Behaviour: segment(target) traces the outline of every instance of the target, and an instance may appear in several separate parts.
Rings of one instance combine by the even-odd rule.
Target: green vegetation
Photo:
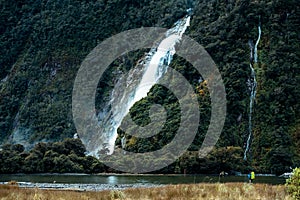
[[[119,172],[104,165],[97,159],[91,156],[85,155],[85,148],[80,139],[71,139],[67,138],[62,142],[37,143],[31,151],[26,151],[22,145],[18,144],[13,145],[9,144],[3,145],[0,154],[0,173],[66,173],[70,172],[83,173]],[[215,149],[208,157],[199,159],[197,151],[190,151],[186,153],[174,163],[167,167],[156,172],[157,173],[218,173],[222,170],[229,171],[233,169],[244,171],[245,167],[240,161],[242,158],[242,148],[228,147]],[[167,161],[167,160],[171,159],[170,155],[166,155],[158,160],[142,160],[140,164],[138,160],[123,159],[124,162],[135,162],[135,166],[141,166],[146,162],[150,162],[155,166],[157,162]],[[109,162],[109,155],[106,161]],[[125,164],[127,163],[119,163],[119,165]],[[125,154],[123,158],[127,158]]]
[[[52,173],[66,173],[71,172],[84,173],[82,172],[91,173],[98,173],[104,171],[104,166],[95,158],[91,156],[85,156],[85,147],[79,139],[67,139],[62,142],[46,143],[40,143],[36,144],[34,148],[28,152],[24,151],[24,147],[18,144],[16,145],[4,145],[2,151],[0,151],[0,173],[17,173],[21,172],[30,173],[41,173],[45,172]]]
[[[288,179],[287,180],[286,184],[288,192],[294,199],[299,199],[300,197],[300,168],[295,168],[293,171],[293,172],[292,176]]]
[[[54,1],[33,1],[19,2],[3,1],[3,8],[1,13],[0,42],[1,47],[0,54],[0,79],[7,77],[7,80],[0,83],[1,87],[0,92],[0,142],[7,141],[14,131],[23,128],[28,129],[30,133],[29,143],[42,140],[53,141],[61,140],[66,137],[71,137],[76,131],[72,121],[71,104],[71,98],[73,82],[81,62],[88,53],[101,41],[113,35],[122,31],[143,26],[157,26],[170,27],[176,20],[184,15],[187,5],[179,1],[139,1],[107,0],[81,1],[56,0]],[[103,88],[113,82],[104,80],[99,84]],[[128,67],[131,63],[126,61]]]
[[[106,38],[122,31],[143,26],[152,26],[171,27],[174,22],[185,14],[185,10],[192,5],[190,1],[175,0],[141,1],[118,0],[66,1],[68,0],[39,1],[31,0],[22,2],[3,0],[0,21],[0,97],[0,143],[4,144],[0,153],[0,173],[28,172],[85,172],[92,173],[112,170],[105,167],[94,158],[84,155],[84,148],[78,140],[66,139],[73,136],[76,132],[72,119],[71,100],[73,82],[81,62],[94,47]],[[300,165],[300,132],[299,101],[300,97],[299,84],[300,48],[299,44],[300,8],[297,0],[273,0],[207,1],[199,0],[195,2],[191,24],[186,33],[206,48],[219,68],[223,78],[227,94],[227,113],[225,125],[221,137],[213,151],[205,158],[199,158],[197,152],[205,136],[210,121],[210,99],[207,87],[208,80],[199,82],[200,74],[182,58],[175,56],[171,67],[182,73],[194,88],[199,104],[201,122],[196,136],[188,151],[174,163],[158,172],[179,173],[218,173],[222,171],[237,171],[246,172],[251,168],[257,172],[280,174]],[[154,102],[163,105],[167,112],[167,122],[160,133],[148,139],[140,139],[118,130],[119,136],[115,144],[121,147],[121,139],[124,135],[127,141],[125,150],[135,152],[143,152],[157,150],[172,140],[179,126],[180,117],[178,101],[170,91],[163,87],[156,85],[151,90],[148,96],[137,103],[131,108],[130,115],[138,125],[145,125],[149,123],[149,117],[145,114]],[[253,115],[253,136],[247,162],[242,159],[248,134],[249,92],[247,81],[250,77],[249,40],[256,41],[258,33],[257,27],[261,23],[262,37],[258,47],[259,62],[254,64],[258,83]],[[97,111],[101,110],[103,105],[109,98],[109,94],[119,74],[130,70],[146,51],[142,50],[127,54],[116,60],[103,78],[99,81],[96,106]],[[169,159],[167,154],[163,159]],[[50,143],[37,143],[42,141]]]
[[[300,97],[299,86],[300,81],[299,70],[300,63],[299,56],[300,49],[298,33],[299,29],[299,14],[297,1],[266,1],[262,2],[245,0],[243,1],[226,2],[214,1],[209,2],[203,1],[198,1],[195,6],[192,22],[187,34],[204,46],[218,66],[225,84],[227,95],[227,117],[221,137],[217,145],[220,156],[226,158],[226,152],[220,150],[228,147],[237,149],[241,152],[236,154],[239,159],[239,165],[226,166],[227,161],[218,162],[218,167],[209,167],[211,173],[216,169],[236,170],[240,169],[246,173],[247,167],[259,172],[281,174],[288,171],[291,166],[299,166],[299,121],[299,103],[297,99]],[[198,150],[206,133],[210,117],[210,102],[209,93],[206,86],[206,82],[198,83],[200,75],[187,63],[183,59],[176,57],[170,66],[184,75],[187,80],[193,85],[198,97],[201,121],[195,140],[189,149],[193,155],[192,151]],[[245,147],[248,134],[249,98],[250,92],[247,85],[250,74],[250,50],[248,46],[248,40],[256,41],[258,34],[257,26],[261,23],[262,37],[258,47],[258,63],[254,63],[258,83],[256,99],[254,103],[253,124],[253,135],[247,161],[243,161],[241,154]],[[160,142],[173,138],[178,126],[179,116],[169,111],[171,117],[167,122],[165,128],[159,134],[147,140],[139,139],[127,136],[126,150],[138,152],[160,149],[164,144]],[[153,99],[158,99],[163,106],[167,109],[171,107],[173,112],[179,109],[172,95],[163,88],[154,86],[147,97],[136,104],[131,110],[131,116],[138,123],[146,125],[140,122],[147,123],[148,118],[143,116]],[[120,138],[124,136],[120,130],[119,134]],[[196,168],[202,168],[199,163]],[[116,143],[120,146],[120,140]],[[213,160],[218,160],[214,156]],[[205,161],[205,166],[209,166]],[[202,172],[207,172],[204,168]]]
[[[248,135],[249,93],[246,83],[250,75],[249,58],[250,50],[247,43],[249,39],[256,41],[258,34],[257,26],[261,22],[262,38],[258,47],[258,62],[254,66],[257,76],[258,85],[253,117],[253,137],[247,164],[260,172],[280,174],[289,170],[289,166],[299,166],[299,104],[297,100],[300,94],[298,89],[300,81],[299,74],[299,37],[295,36],[299,29],[299,11],[295,8],[300,8],[296,1],[249,1],[245,0],[226,4],[225,2],[199,3],[195,10],[195,16],[189,34],[205,47],[219,67],[226,87],[228,105],[226,123],[219,144],[221,146],[236,146],[245,148],[245,142]],[[196,13],[207,13],[202,15]]]

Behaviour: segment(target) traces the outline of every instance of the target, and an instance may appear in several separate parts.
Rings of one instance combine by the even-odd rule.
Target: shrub
[[[288,179],[287,178],[286,184],[288,192],[294,199],[300,199],[300,168],[295,168],[293,171],[293,172],[292,176]]]

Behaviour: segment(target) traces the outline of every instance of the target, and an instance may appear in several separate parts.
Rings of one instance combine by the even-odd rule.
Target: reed
[[[254,184],[242,183],[227,183],[223,184],[218,183],[214,184],[192,184],[170,185],[154,188],[134,188],[123,190],[117,190],[93,192],[84,192],[65,190],[58,190],[30,189],[20,188],[16,185],[0,185],[0,200],[26,200],[30,199],[35,200],[80,200],[95,199],[93,200],[122,199],[126,200],[135,199],[152,199],[156,200],[161,199],[193,199],[198,200],[205,199],[224,200],[222,199],[241,200],[255,200],[259,199],[264,200],[291,200],[291,197],[287,193],[285,187],[282,185]]]

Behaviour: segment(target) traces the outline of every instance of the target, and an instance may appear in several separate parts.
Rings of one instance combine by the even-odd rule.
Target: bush
[[[295,168],[293,171],[293,172],[292,176],[288,179],[287,180],[286,184],[288,192],[294,199],[300,199],[300,168]]]

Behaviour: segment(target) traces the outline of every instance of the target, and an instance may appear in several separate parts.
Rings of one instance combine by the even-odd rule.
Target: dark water
[[[133,184],[137,183],[154,184],[178,184],[201,183],[212,183],[219,182],[223,183],[228,182],[247,182],[248,180],[246,175],[240,176],[228,176],[219,178],[219,176],[207,175],[98,175],[76,174],[0,174],[0,182],[5,182],[13,180],[20,182],[45,183],[53,183],[54,181],[57,183],[82,183],[113,184]],[[280,177],[272,176],[256,176],[254,183],[285,184],[285,179]]]

